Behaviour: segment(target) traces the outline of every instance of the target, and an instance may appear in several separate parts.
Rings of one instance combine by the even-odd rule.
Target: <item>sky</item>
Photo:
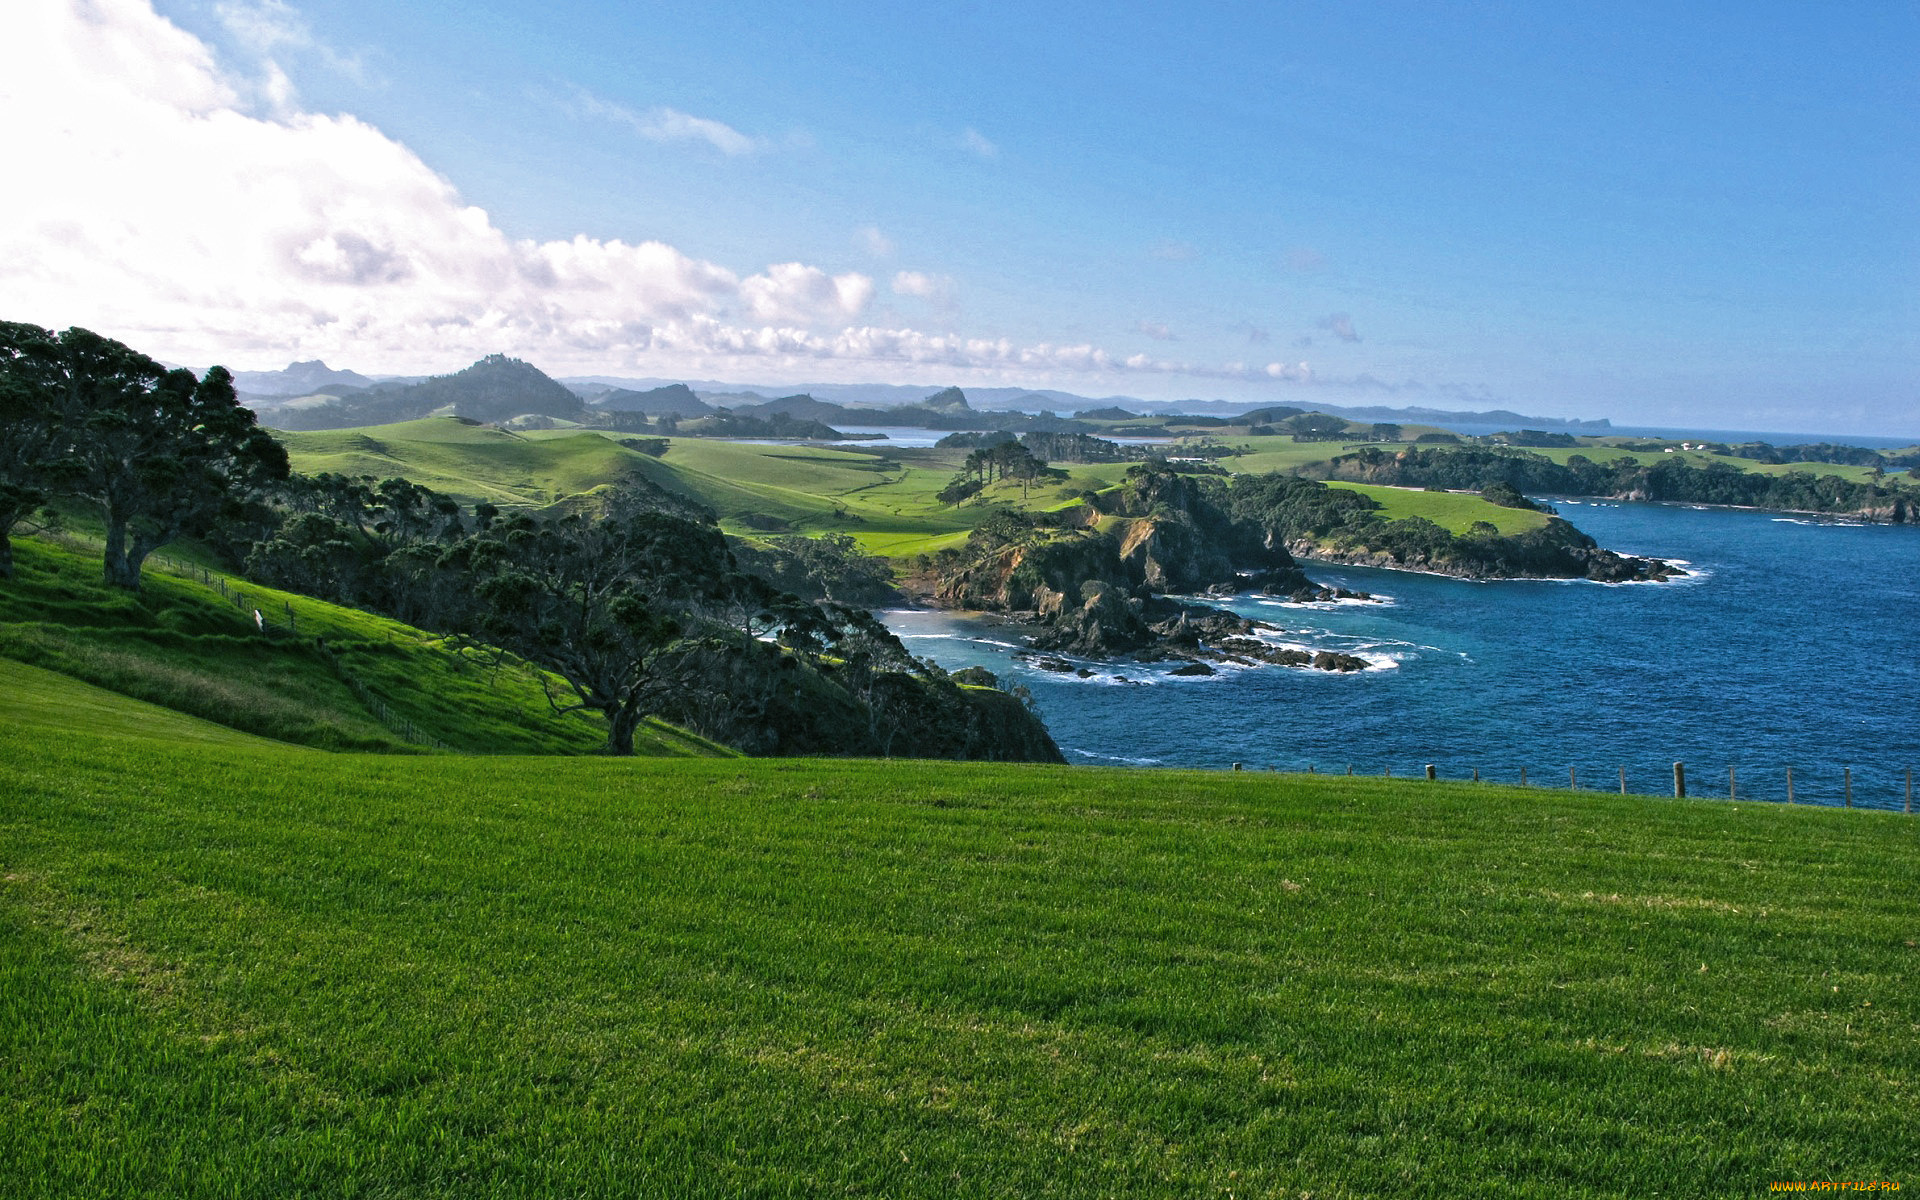
[[[0,109],[14,166],[0,192],[0,318],[99,330],[169,362],[263,370],[314,357],[369,373],[439,373],[501,351],[560,375],[1051,387],[1091,396],[1490,408],[1645,425],[1920,436],[1920,28],[1913,3],[952,5],[547,3],[236,0],[16,0],[0,12]]]

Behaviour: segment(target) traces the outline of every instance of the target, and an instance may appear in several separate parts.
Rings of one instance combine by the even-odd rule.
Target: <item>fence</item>
[[[1684,762],[1674,762],[1669,773],[1674,798],[1719,799],[1900,811],[1914,813],[1914,771],[1910,768],[1856,772],[1850,764],[1810,774],[1803,768],[1786,766],[1759,777],[1764,781],[1757,790],[1753,785],[1756,774],[1750,767],[1743,783],[1738,764],[1727,766],[1722,791],[1717,770],[1711,777],[1713,784],[1703,790],[1697,776],[1691,776]],[[1628,770],[1624,765],[1600,777],[1608,781],[1602,785],[1583,784],[1579,767],[1567,768],[1566,790],[1602,792],[1649,795],[1666,793],[1668,770],[1659,771],[1662,782],[1660,793],[1630,791]],[[1456,781],[1492,783],[1515,782],[1522,787],[1542,788],[1550,786],[1533,781],[1524,765],[1508,781],[1490,776],[1484,779],[1479,768],[1471,768]],[[1437,783],[1443,778],[1436,764],[1423,764],[1424,780]],[[1395,777],[1391,764],[1379,768],[1381,777]],[[1318,764],[1307,763],[1304,774],[1319,774]],[[1344,776],[1357,775],[1354,764],[1344,764]],[[1246,764],[1235,761],[1230,769],[1241,772]],[[1269,772],[1283,769],[1269,765]]]
[[[333,671],[380,724],[409,743],[451,753],[455,748],[427,733],[405,715],[395,713],[386,702],[341,662],[338,652],[324,644],[328,633],[364,641],[366,632],[352,630],[310,614],[303,620],[289,599],[278,602],[230,582],[226,576],[202,565],[155,555],[148,565],[165,573],[205,584],[243,613],[251,613],[257,633],[268,638],[314,637]],[[390,633],[389,641],[398,643]]]

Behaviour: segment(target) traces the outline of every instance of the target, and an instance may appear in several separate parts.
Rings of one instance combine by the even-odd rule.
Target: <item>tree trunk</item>
[[[610,756],[633,756],[635,733],[642,719],[642,714],[637,705],[627,704],[603,710],[608,723],[608,733],[605,751]]]
[[[139,590],[139,574],[137,564],[129,564],[126,547],[127,537],[127,525],[124,517],[110,514],[108,519],[104,557],[104,580],[109,585],[135,591]]]
[[[0,528],[0,580],[11,579],[14,573],[13,560],[13,552],[9,530],[5,528]]]

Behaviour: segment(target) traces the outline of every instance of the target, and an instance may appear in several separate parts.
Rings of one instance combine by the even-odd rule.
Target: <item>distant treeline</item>
[[[1675,456],[1648,465],[1625,456],[1603,464],[1575,454],[1563,465],[1543,455],[1518,450],[1464,447],[1394,451],[1368,448],[1334,458],[1324,469],[1327,478],[1383,485],[1481,490],[1500,483],[1528,493],[1743,506],[1773,510],[1852,515],[1874,520],[1901,523],[1920,520],[1920,491],[1891,482],[1853,482],[1835,475],[1804,472],[1770,474],[1748,471],[1723,463],[1696,464]]]

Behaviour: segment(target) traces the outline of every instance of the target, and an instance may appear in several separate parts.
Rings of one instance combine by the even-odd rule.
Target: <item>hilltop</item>
[[[285,429],[324,429],[403,422],[430,415],[448,415],[475,421],[496,422],[527,415],[573,420],[585,414],[585,405],[579,396],[528,363],[502,355],[491,355],[454,374],[433,377],[419,382],[386,384],[354,389],[337,388],[321,394],[331,402],[316,402],[316,397],[307,397],[303,403],[261,407],[269,423]]]

